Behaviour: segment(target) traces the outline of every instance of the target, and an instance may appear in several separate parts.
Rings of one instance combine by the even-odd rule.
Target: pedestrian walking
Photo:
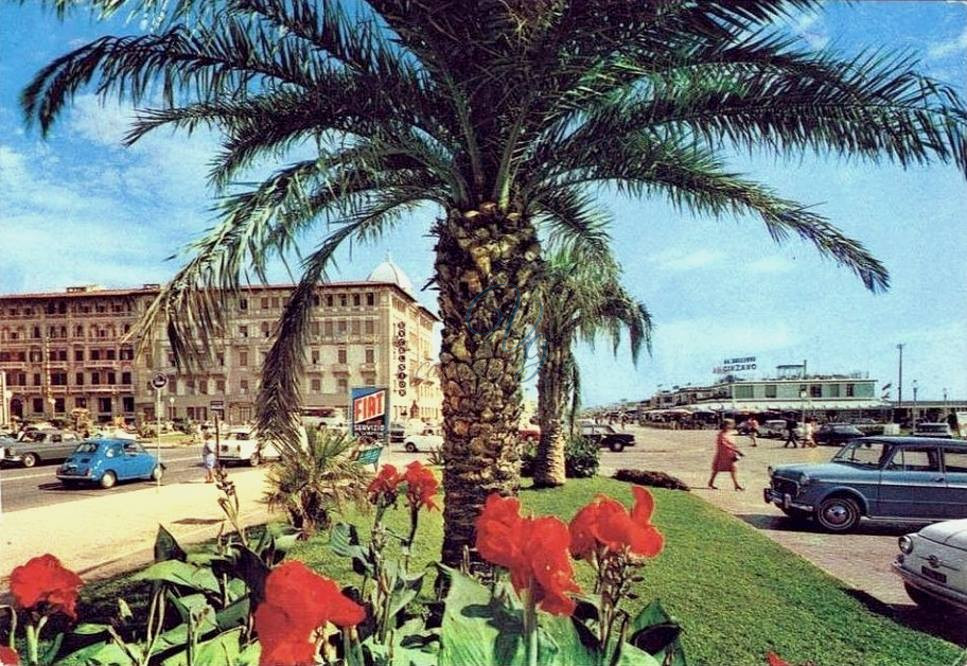
[[[797,423],[794,419],[788,418],[786,421],[786,439],[783,448],[787,448],[791,444],[793,448],[798,448],[798,445],[795,431],[796,429]]]
[[[712,466],[712,473],[708,482],[708,488],[717,489],[714,482],[719,472],[729,472],[736,491],[745,490],[738,482],[735,462],[743,456],[732,440],[731,436],[735,423],[733,419],[724,419],[716,439],[716,451]]]
[[[757,437],[759,433],[758,429],[759,425],[757,420],[754,416],[750,416],[746,423],[747,433],[751,441],[751,447],[757,447]]]
[[[203,461],[206,473],[205,483],[214,483],[214,470],[216,459],[215,443],[212,438],[212,433],[205,428],[202,433],[203,441]]]
[[[814,448],[817,446],[814,438],[814,419],[809,417],[804,424],[803,429],[803,448],[809,447]]]

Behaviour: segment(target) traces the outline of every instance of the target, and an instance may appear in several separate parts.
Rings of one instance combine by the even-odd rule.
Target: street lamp
[[[806,389],[801,389],[799,394],[801,401],[801,410],[802,414],[801,418],[801,422],[805,425],[805,402],[807,394]]]
[[[917,402],[918,384],[917,380],[912,380],[913,400],[913,424],[914,431],[916,428],[918,407],[917,406]]]

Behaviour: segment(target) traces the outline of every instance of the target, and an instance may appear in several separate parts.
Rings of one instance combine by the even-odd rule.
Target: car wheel
[[[156,482],[161,480],[164,472],[162,467],[159,465],[153,469],[151,476],[151,480],[156,481]]]
[[[261,461],[260,457],[258,453],[253,453],[250,457],[248,462],[251,467],[257,467],[260,465]]]
[[[915,604],[927,612],[936,613],[951,613],[952,607],[943,601],[931,595],[908,583],[903,584],[908,595]]]
[[[417,452],[418,450],[417,446],[412,442],[407,442],[405,445],[405,451],[410,452],[410,453]]]
[[[834,496],[821,502],[816,512],[816,520],[827,531],[840,533],[852,531],[860,523],[861,513],[859,507],[855,500],[840,496]]]
[[[28,468],[32,468],[39,462],[39,458],[36,454],[32,453],[28,453],[23,455],[21,460],[23,467]]]
[[[116,484],[117,478],[114,472],[110,471],[106,471],[100,480],[100,486],[105,489],[112,488]]]
[[[617,453],[621,452],[625,448],[625,444],[620,441],[612,441],[609,445],[610,451]]]

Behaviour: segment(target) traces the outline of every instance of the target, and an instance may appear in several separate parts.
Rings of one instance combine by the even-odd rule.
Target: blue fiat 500
[[[64,486],[71,487],[83,484],[98,484],[103,488],[111,488],[120,480],[140,479],[149,480],[160,480],[165,467],[158,464],[157,459],[136,442],[128,440],[112,439],[94,439],[82,442],[57,471],[57,477]]]

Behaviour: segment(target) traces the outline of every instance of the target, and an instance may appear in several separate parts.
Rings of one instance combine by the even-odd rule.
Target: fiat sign
[[[354,436],[371,440],[382,440],[388,437],[388,389],[384,387],[376,387],[368,386],[353,388],[351,392],[351,409],[352,431]]]

